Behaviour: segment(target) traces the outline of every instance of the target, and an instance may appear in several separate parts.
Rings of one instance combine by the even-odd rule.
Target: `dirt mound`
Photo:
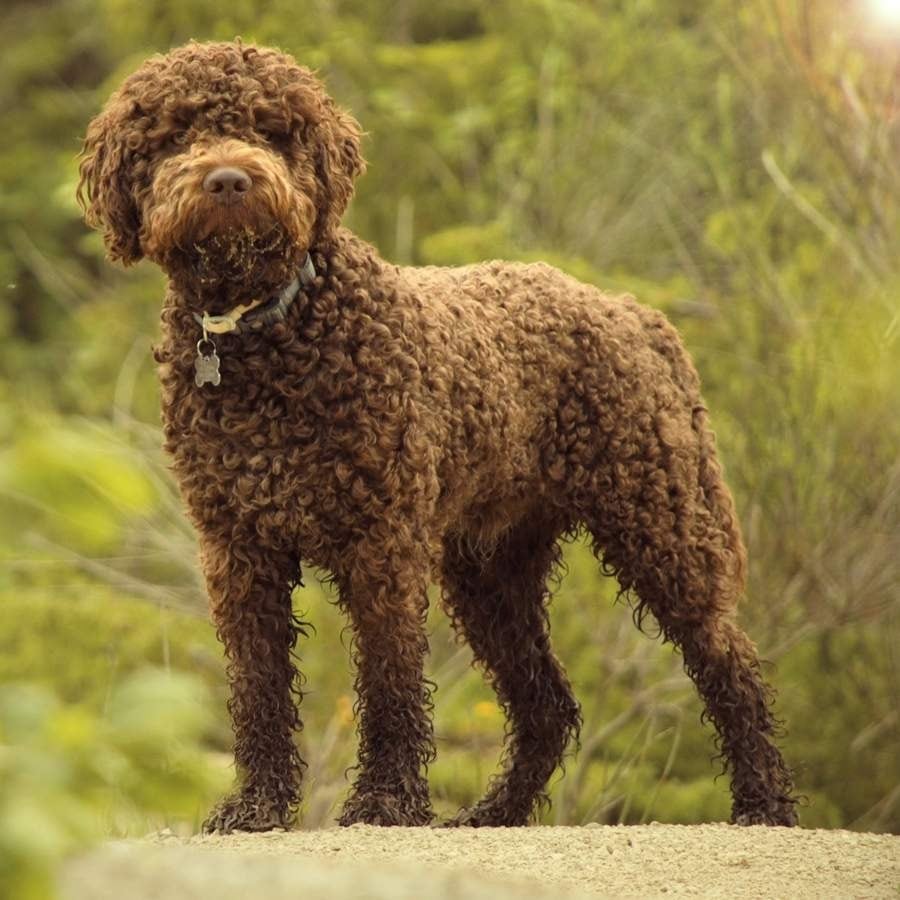
[[[65,900],[146,900],[162,896],[169,900],[251,900],[372,898],[379,900],[449,900],[456,898],[503,900],[641,897],[816,898],[897,897],[900,886],[900,837],[849,832],[755,827],[650,825],[625,827],[543,827],[516,829],[351,828],[190,838],[187,842],[163,833],[147,841],[115,843],[69,864],[64,872],[60,891]]]

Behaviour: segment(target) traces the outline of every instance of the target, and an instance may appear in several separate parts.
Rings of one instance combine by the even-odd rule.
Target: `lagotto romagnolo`
[[[331,572],[352,628],[358,697],[359,767],[340,824],[425,825],[433,820],[425,769],[434,755],[428,683],[424,680],[426,585],[439,582],[446,611],[473,651],[510,719],[503,771],[476,805],[459,813],[451,825],[526,825],[580,723],[579,708],[548,639],[547,580],[560,558],[560,541],[585,528],[599,560],[634,601],[638,618],[650,613],[682,656],[715,728],[731,778],[734,823],[792,825],[796,820],[790,773],[773,741],[777,726],[754,646],[734,621],[745,580],[745,554],[731,497],[721,475],[697,374],[676,332],[663,316],[628,297],[609,296],[546,265],[490,262],[456,268],[395,266],[340,224],[363,165],[358,122],[336,106],[314,74],[280,51],[235,43],[193,43],[146,61],[115,93],[87,129],[79,191],[88,223],[102,230],[110,257],[127,264],[147,256],[169,276],[158,347],[165,444],[199,540],[214,622],[227,654],[238,785],[205,822],[207,830],[263,830],[292,823],[299,803],[304,765],[296,746],[299,694],[291,650],[304,629],[292,613],[291,596],[304,562]]]

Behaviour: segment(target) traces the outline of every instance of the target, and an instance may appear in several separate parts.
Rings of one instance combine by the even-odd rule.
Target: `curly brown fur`
[[[560,548],[557,541],[564,523],[534,511],[524,517],[509,534],[502,536],[488,558],[466,546],[464,538],[445,538],[443,579],[446,591],[445,604],[457,630],[471,644],[476,660],[491,681],[510,724],[505,772],[492,782],[485,797],[472,809],[461,811],[449,825],[510,826],[527,824],[536,806],[547,802],[544,788],[572,738],[577,737],[581,722],[579,708],[567,679],[550,648],[546,581],[551,570],[559,561]]]
[[[608,297],[548,266],[494,262],[458,268],[397,268],[339,225],[363,164],[356,121],[336,107],[315,77],[284,54],[237,43],[189,45],[149,60],[126,81],[87,130],[79,191],[88,222],[103,230],[110,256],[127,264],[147,255],[170,276],[158,348],[166,447],[199,538],[214,620],[228,657],[239,787],[208,819],[209,830],[262,829],[290,822],[299,803],[303,763],[296,750],[298,677],[290,654],[302,627],[290,609],[301,560],[331,572],[354,630],[360,745],[358,774],[340,823],[425,824],[433,818],[424,773],[434,753],[428,684],[424,678],[426,588],[431,577],[443,582],[447,610],[493,684],[510,721],[504,773],[456,824],[523,824],[530,818],[580,721],[577,704],[548,642],[546,578],[558,559],[558,537],[586,526],[604,565],[637,600],[637,619],[649,610],[680,651],[717,730],[732,780],[736,823],[794,824],[790,776],[774,744],[770,691],[761,678],[754,648],[732,619],[744,582],[744,552],[730,496],[721,478],[694,368],[666,319],[629,298]],[[263,330],[216,336],[222,384],[196,387],[193,366],[200,332],[194,317],[275,294],[295,275],[308,250],[318,273],[279,322]],[[240,167],[253,184],[235,203],[221,204],[202,185],[214,166]]]
[[[299,788],[303,764],[292,737],[301,726],[297,703],[301,695],[296,671],[290,657],[297,635],[304,634],[303,624],[293,617],[290,591],[299,581],[299,561],[293,552],[256,549],[252,535],[243,535],[239,545],[247,549],[245,554],[231,552],[238,543],[236,529],[214,535],[211,530],[202,534],[202,558],[216,630],[226,649],[232,695],[228,705],[235,733],[235,760],[241,783],[238,792],[222,801],[205,822],[205,831],[259,831],[288,826],[295,816],[300,799]]]

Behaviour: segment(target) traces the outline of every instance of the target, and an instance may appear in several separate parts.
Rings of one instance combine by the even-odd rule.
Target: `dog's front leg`
[[[301,777],[304,764],[294,742],[294,733],[301,727],[296,701],[300,698],[296,670],[292,661],[292,648],[304,625],[292,613],[291,592],[300,577],[299,561],[290,554],[271,551],[233,538],[227,543],[202,540],[202,556],[214,622],[228,660],[227,670],[231,694],[228,705],[235,737],[234,753],[238,779],[237,789],[214,809],[203,826],[205,832],[262,831],[289,826],[295,817],[300,798]]]
[[[342,825],[361,823],[380,825],[427,825],[433,818],[425,770],[434,756],[430,694],[423,673],[428,644],[425,630],[427,565],[412,552],[387,551],[368,542],[354,553],[350,571],[340,579],[341,601],[350,616],[354,633],[353,654],[357,670],[356,680],[359,745],[358,776],[338,822]]]

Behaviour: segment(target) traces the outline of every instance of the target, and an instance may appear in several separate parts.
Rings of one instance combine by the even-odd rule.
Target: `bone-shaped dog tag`
[[[199,388],[208,383],[217,386],[221,383],[220,360],[216,352],[215,346],[211,340],[203,339],[197,342],[197,355],[194,362],[195,372],[195,383]],[[203,345],[208,345],[210,352],[203,353]]]

